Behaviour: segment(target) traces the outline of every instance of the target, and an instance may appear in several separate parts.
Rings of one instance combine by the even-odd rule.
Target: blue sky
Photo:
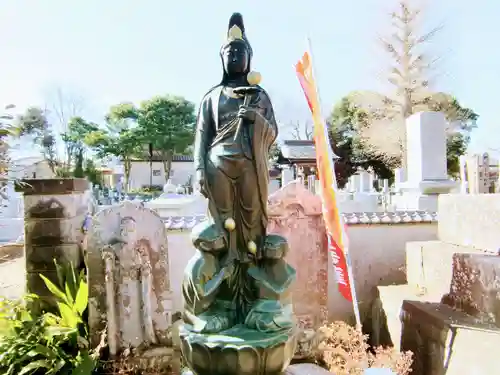
[[[353,90],[382,90],[386,88],[377,74],[384,65],[384,58],[377,46],[377,36],[388,31],[388,11],[393,0],[353,0],[345,1],[309,0],[304,2],[279,0],[225,1],[184,0],[180,1],[152,0],[135,1],[125,0],[0,0],[0,45],[2,53],[2,68],[0,72],[0,104],[15,103],[21,108],[30,105],[46,105],[57,86],[85,97],[85,116],[98,121],[110,105],[123,101],[137,102],[157,94],[171,93],[184,96],[197,103],[207,89],[220,80],[221,68],[218,52],[225,35],[228,18],[233,11],[240,11],[244,17],[248,36],[254,49],[254,68],[262,73],[264,86],[272,97],[280,121],[308,119],[307,107],[296,78],[293,66],[306,48],[306,36],[311,35],[323,106],[327,110],[344,95]],[[473,132],[471,150],[480,152],[499,147],[500,133],[496,131],[498,124],[496,91],[500,80],[500,53],[497,48],[500,32],[495,23],[500,6],[491,0],[441,0],[428,2],[425,17],[426,26],[444,24],[444,29],[429,50],[442,56],[434,89],[449,92],[481,115],[478,129]]]

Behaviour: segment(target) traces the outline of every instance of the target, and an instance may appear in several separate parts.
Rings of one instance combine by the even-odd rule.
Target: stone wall
[[[405,243],[413,241],[426,241],[437,240],[437,218],[434,214],[408,212],[398,213],[356,213],[345,215],[350,243],[350,248],[357,291],[362,307],[364,302],[370,302],[373,290],[378,285],[402,284],[406,283],[405,270]],[[181,286],[184,267],[194,253],[190,238],[190,231],[192,227],[205,218],[201,216],[195,217],[170,217],[165,219],[165,224],[168,230],[168,243],[170,264],[171,288],[174,294],[173,299],[174,311],[180,311],[182,305]],[[332,264],[328,260],[328,284],[327,303],[329,319],[349,319],[352,315],[352,306],[343,299],[337,290]]]

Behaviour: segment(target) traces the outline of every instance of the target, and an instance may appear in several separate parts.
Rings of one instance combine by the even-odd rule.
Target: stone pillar
[[[404,171],[402,168],[398,168],[394,170],[395,179],[394,186],[397,191],[399,191],[400,187],[400,186],[404,181]]]
[[[347,190],[348,188],[347,192],[351,193],[356,192],[356,175],[353,175],[348,178]]]
[[[467,156],[466,163],[467,176],[468,184],[468,190],[470,194],[479,194],[480,186],[480,179],[479,172],[480,166],[479,155],[474,154],[474,155]]]
[[[362,170],[360,172],[359,170],[360,182],[359,191],[363,193],[367,193],[371,191],[373,184],[373,177],[368,171]]]
[[[292,167],[288,167],[287,169],[286,167],[282,169],[282,186],[286,186],[289,183],[294,180],[294,173]]]
[[[369,172],[369,184],[368,188],[370,193],[376,192],[375,191],[374,184],[376,180],[376,177],[374,173],[373,172]]]
[[[408,118],[406,123],[407,137],[408,169],[408,181],[417,184],[423,181],[435,181],[447,179],[446,149],[446,132],[445,134],[446,121],[443,113],[437,112],[423,112],[412,115]]]
[[[388,179],[384,179],[383,182],[383,191],[384,193],[388,193],[390,189],[389,188],[389,181]]]
[[[315,185],[316,177],[314,174],[312,175],[307,176],[307,185],[308,189],[311,193],[315,193]]]
[[[457,182],[448,179],[446,151],[446,120],[444,114],[440,112],[420,112],[409,117],[406,122],[407,137],[407,181],[401,184],[401,190],[406,193],[398,199],[396,209],[437,211],[437,198],[439,194],[448,193],[457,186]]]
[[[91,195],[87,191],[89,187],[88,181],[84,179],[30,179],[22,181],[26,184],[17,190],[24,193],[24,214],[25,222],[24,227],[27,292],[39,295],[43,304],[52,301],[52,295],[47,289],[39,274],[42,274],[58,286],[58,280],[54,260],[59,264],[67,264],[72,263],[78,269],[84,267],[82,246],[83,236],[83,225],[87,214],[93,210]]]
[[[490,159],[488,153],[484,153],[482,157],[482,163],[480,176],[481,180],[481,184],[480,185],[482,194],[486,194],[490,193],[490,187],[491,183],[490,178]]]
[[[351,192],[358,193],[356,192],[360,192],[361,181],[361,177],[358,172],[350,177],[351,185],[352,188]]]
[[[465,195],[468,191],[468,186],[466,170],[466,156],[462,154],[459,158],[460,175],[461,183],[461,193]]]

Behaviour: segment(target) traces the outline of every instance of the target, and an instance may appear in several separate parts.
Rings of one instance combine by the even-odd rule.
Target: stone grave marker
[[[131,202],[126,201],[118,205],[103,210],[94,216],[88,238],[89,300],[89,321],[93,346],[99,342],[101,333],[107,325],[108,342],[111,355],[118,354],[125,349],[135,349],[139,357],[151,358],[146,348],[162,357],[171,352],[161,352],[158,348],[171,346],[170,328],[172,323],[172,294],[170,289],[169,270],[166,229],[160,217],[154,212]]]
[[[269,217],[268,232],[278,234],[286,238],[289,244],[290,248],[287,258],[290,263],[297,271],[297,278],[292,287],[292,297],[295,314],[302,332],[296,357],[307,357],[311,355],[318,338],[315,332],[327,319],[328,262],[326,229],[322,218],[321,203],[321,198],[308,190],[298,181],[293,181],[269,197],[268,210]]]

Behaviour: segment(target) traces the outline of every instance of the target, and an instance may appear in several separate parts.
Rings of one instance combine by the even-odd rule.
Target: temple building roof
[[[285,140],[279,143],[280,149],[280,153],[277,160],[278,164],[316,164],[316,154],[315,145],[313,140]]]

